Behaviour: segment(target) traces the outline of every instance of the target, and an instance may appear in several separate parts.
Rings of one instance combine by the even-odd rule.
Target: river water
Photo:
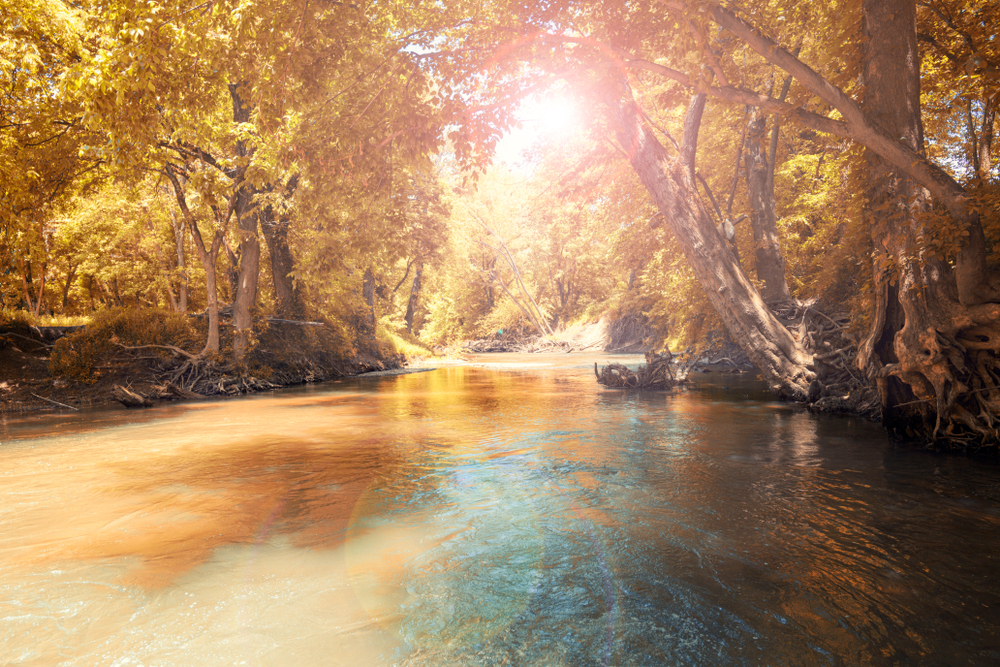
[[[893,447],[878,426],[850,418],[818,417],[773,400],[748,376],[703,375],[694,389],[670,393],[606,390],[593,380],[594,355],[482,355],[481,364],[392,377],[353,379],[236,400],[163,406],[147,411],[112,409],[4,418],[0,430],[0,665],[271,665],[998,665],[1000,661],[1000,470],[996,464]]]

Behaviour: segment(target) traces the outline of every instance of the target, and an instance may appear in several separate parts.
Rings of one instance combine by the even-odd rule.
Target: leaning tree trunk
[[[726,326],[731,338],[743,348],[773,392],[788,398],[806,400],[809,385],[815,377],[812,358],[775,317],[739,265],[702,203],[696,189],[693,166],[681,158],[673,159],[646,126],[627,85],[622,78],[619,85],[619,96],[609,101],[618,140],[629,155],[630,162],[675,234],[679,244],[709,300]],[[698,123],[686,123],[681,153],[693,159]]]
[[[860,351],[859,364],[876,379],[882,400],[885,425],[904,437],[972,446],[998,442],[1000,360],[996,353],[1000,346],[1000,306],[977,296],[990,291],[967,287],[989,283],[987,275],[976,275],[969,267],[985,261],[974,256],[986,246],[976,219],[970,241],[960,254],[953,269],[923,243],[934,234],[920,214],[928,198],[928,192],[870,151],[867,160],[869,171],[868,214],[874,246],[876,302],[872,328]],[[866,116],[893,136],[902,138],[915,150],[922,153],[923,141],[919,101],[919,67],[914,0],[865,0],[863,5],[866,46],[864,56]]]

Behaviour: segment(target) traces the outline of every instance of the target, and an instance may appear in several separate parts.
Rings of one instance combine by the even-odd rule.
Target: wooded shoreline
[[[72,410],[118,404],[134,408],[152,407],[164,402],[215,400],[342,378],[382,377],[434,370],[438,364],[468,364],[462,353],[571,353],[603,348],[607,352],[640,352],[643,341],[632,340],[613,348],[609,339],[578,343],[557,339],[542,339],[534,335],[497,337],[492,340],[465,341],[455,346],[442,357],[422,357],[416,367],[407,366],[408,361],[397,355],[382,359],[370,354],[322,371],[315,363],[307,373],[289,373],[267,380],[218,367],[208,385],[215,391],[200,393],[163,381],[163,368],[158,371],[129,357],[101,365],[101,373],[90,382],[77,382],[53,376],[48,362],[53,344],[64,336],[83,330],[82,326],[70,327],[22,327],[17,331],[0,328],[0,364],[7,378],[0,387],[1,413],[22,413],[56,409]],[[670,375],[696,382],[699,373],[753,373],[757,371],[741,348],[731,342],[720,341],[710,349],[697,351],[692,346],[677,355],[660,357],[670,366]],[[841,395],[816,396],[806,405],[810,411],[855,415],[878,421],[877,398],[872,387],[865,393],[856,389]],[[621,384],[622,388],[664,390],[682,383],[650,386]]]

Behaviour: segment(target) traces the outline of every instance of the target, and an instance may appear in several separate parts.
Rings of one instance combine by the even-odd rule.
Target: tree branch
[[[692,177],[695,173],[695,163],[698,135],[705,106],[706,94],[699,91],[692,98],[685,118],[684,129],[680,151],[681,164],[685,165]]]
[[[799,59],[728,10],[717,5],[708,8],[713,20],[745,41],[766,60],[786,71],[808,90],[841,113],[844,118],[844,135],[864,145],[925,187],[940,201],[945,204],[956,219],[971,223],[967,209],[968,199],[964,190],[953,178],[918,152],[888,134],[885,130],[866,119],[862,110],[850,97]],[[660,0],[666,4],[673,4],[666,0]]]

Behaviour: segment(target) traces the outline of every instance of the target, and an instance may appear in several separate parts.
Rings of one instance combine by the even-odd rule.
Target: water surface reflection
[[[1000,657],[1000,582],[995,553],[1000,510],[1000,471],[988,464],[891,448],[877,427],[857,420],[820,418],[767,399],[754,381],[729,375],[711,378],[698,390],[674,393],[605,391],[592,380],[594,355],[491,355],[478,367],[455,367],[396,377],[361,379],[236,401],[179,406],[147,412],[101,411],[92,421],[62,418],[57,432],[36,418],[5,421],[0,458],[0,655],[15,665],[376,664],[658,665],[995,664]]]

